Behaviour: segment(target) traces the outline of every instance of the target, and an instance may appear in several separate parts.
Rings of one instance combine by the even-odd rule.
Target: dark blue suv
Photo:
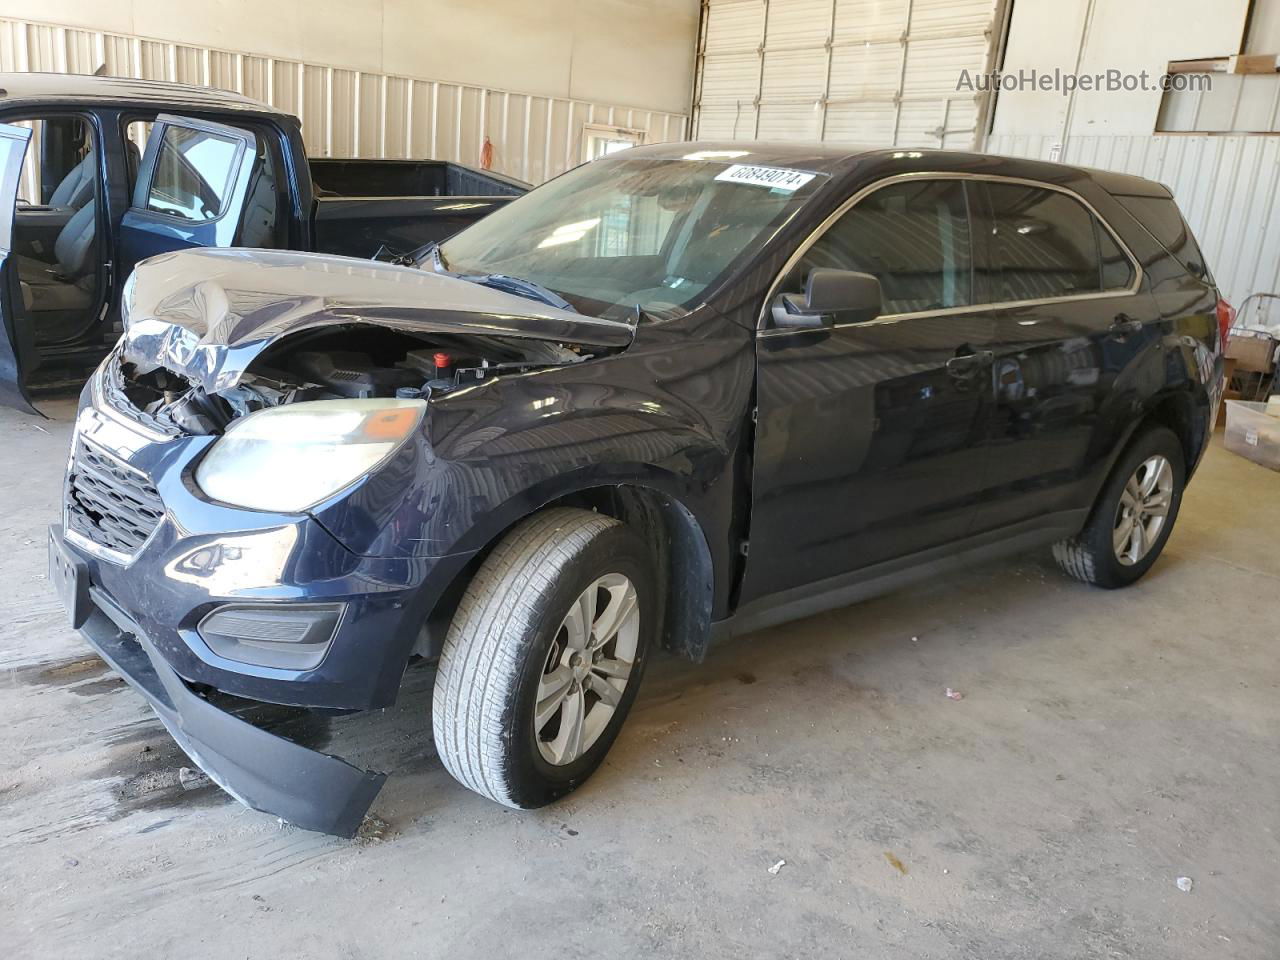
[[[312,829],[353,833],[384,778],[272,735],[219,709],[217,695],[347,712],[390,705],[411,657],[439,658],[432,722],[439,756],[462,784],[511,807],[537,807],[575,788],[601,763],[635,696],[647,657],[660,645],[697,662],[713,639],[841,605],[956,564],[1049,544],[1069,574],[1107,588],[1133,583],[1154,563],[1175,522],[1184,486],[1204,451],[1219,399],[1223,332],[1230,316],[1167,189],[1137,178],[957,152],[846,151],[826,146],[690,143],[638,148],[577,168],[398,266],[316,254],[233,249],[168,253],[140,264],[124,294],[125,334],[84,390],[67,475],[64,517],[50,532],[50,566],[76,628],[144,694],[194,761],[243,802]]]

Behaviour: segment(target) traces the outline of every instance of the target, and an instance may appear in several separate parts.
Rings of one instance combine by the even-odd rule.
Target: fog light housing
[[[295,670],[313,669],[321,663],[328,651],[345,609],[343,602],[317,604],[229,604],[218,607],[203,618],[196,628],[199,635],[214,653],[227,659],[253,665]]]

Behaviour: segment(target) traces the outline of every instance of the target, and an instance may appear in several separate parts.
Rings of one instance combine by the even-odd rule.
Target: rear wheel
[[[614,519],[578,509],[556,508],[537,514],[514,529],[485,560],[464,595],[444,643],[434,690],[433,727],[437,750],[448,771],[465,786],[500,803],[517,808],[539,807],[577,788],[603,760],[634,700],[655,626],[654,581],[647,548],[631,529]]]
[[[1054,544],[1054,555],[1062,569],[1075,578],[1105,588],[1123,587],[1139,579],[1154,564],[1169,536],[1179,511],[1185,480],[1185,467],[1181,444],[1175,434],[1165,427],[1153,427],[1142,433],[1122,456],[1098,499],[1084,529],[1077,536]]]

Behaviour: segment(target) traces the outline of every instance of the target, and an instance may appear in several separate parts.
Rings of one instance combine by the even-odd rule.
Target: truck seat
[[[90,307],[92,303],[97,270],[96,246],[96,205],[90,202],[84,204],[59,232],[55,245],[56,264],[51,264],[21,255],[17,257],[19,277],[25,298],[31,311],[68,310]]]
[[[78,209],[93,198],[96,175],[95,154],[90,150],[65,176],[49,198],[48,205],[55,208],[69,207]]]

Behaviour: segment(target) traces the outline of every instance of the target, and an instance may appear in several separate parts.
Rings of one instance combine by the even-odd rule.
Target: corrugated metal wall
[[[992,44],[1007,6],[997,0],[705,0],[699,50],[694,128],[700,138],[829,140],[864,144],[969,148],[975,143],[983,96],[955,89],[962,69],[975,74],[988,69]]]
[[[992,135],[986,148],[990,153],[1050,160],[1133,174],[1168,185],[1198,239],[1218,283],[1230,302],[1239,306],[1251,292],[1280,292],[1280,138],[1269,136],[1090,136],[1069,138],[1055,157],[1056,138]]]
[[[645,143],[684,139],[687,118],[682,115],[460,85],[434,80],[372,73],[77,28],[0,18],[0,70],[92,74],[104,65],[106,75],[173,81],[216,87],[242,93],[300,117],[309,153],[315,156],[383,158],[435,158],[477,165],[486,135],[493,142],[493,169],[537,184],[583,161],[582,131],[586,123],[643,131]]]

